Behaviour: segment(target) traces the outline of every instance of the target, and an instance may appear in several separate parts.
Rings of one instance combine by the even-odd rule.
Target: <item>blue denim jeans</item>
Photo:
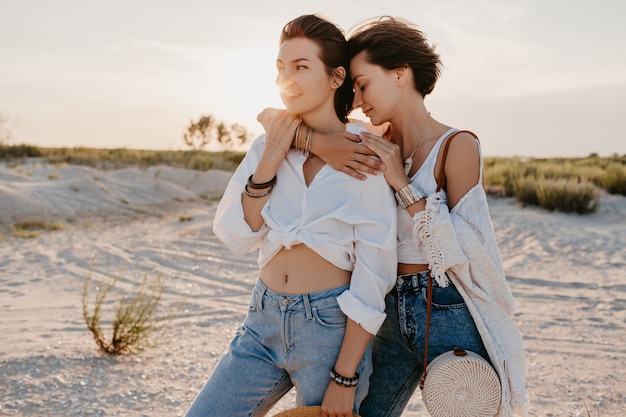
[[[411,397],[418,386],[423,372],[426,314],[426,303],[428,271],[398,276],[396,286],[386,297],[386,319],[372,343],[374,371],[370,379],[370,387],[369,392],[360,409],[361,417],[400,416]],[[456,346],[479,354],[488,360],[488,356],[477,329],[463,298],[452,283],[446,288],[439,287],[433,278],[433,297],[429,341],[429,361]]]
[[[329,371],[335,364],[343,339],[347,319],[335,299],[349,287],[344,286],[329,290],[301,295],[286,295],[270,291],[259,278],[250,300],[247,317],[208,380],[197,396],[186,415],[190,417],[226,416],[233,417],[264,416],[292,387],[296,387],[296,405],[321,405],[326,390],[330,381]],[[372,371],[371,352],[369,347],[357,371],[361,376],[357,389],[354,412],[358,412],[358,407],[367,393],[369,377]]]

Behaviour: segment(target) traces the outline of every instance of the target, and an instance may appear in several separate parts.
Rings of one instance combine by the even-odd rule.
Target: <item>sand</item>
[[[210,231],[217,201],[231,173],[220,171],[199,172],[162,166],[106,171],[77,166],[50,166],[38,161],[0,169],[0,416],[182,416],[209,374],[244,316],[257,269],[255,254],[235,258]],[[517,302],[516,319],[523,333],[528,365],[527,381],[531,416],[588,416],[625,416],[626,408],[626,197],[603,195],[598,213],[585,216],[547,212],[536,208],[524,208],[509,198],[490,198],[490,210],[505,263],[507,278]],[[144,276],[164,276],[163,308],[183,306],[168,325],[159,345],[128,356],[110,356],[99,352],[82,318],[81,297],[85,276],[97,282],[109,282],[115,275],[120,278],[106,308],[112,307],[120,293],[133,293]],[[11,232],[10,225],[23,220],[43,220],[64,225],[61,231],[43,231],[37,238],[19,238]],[[419,391],[414,395],[403,416],[427,416]],[[274,412],[290,407],[294,401],[292,392],[275,407]],[[103,315],[110,317],[113,313],[105,309]]]

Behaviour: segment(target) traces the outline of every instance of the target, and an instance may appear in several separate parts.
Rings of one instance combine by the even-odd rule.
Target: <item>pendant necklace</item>
[[[415,153],[421,146],[426,138],[431,119],[432,119],[429,112],[428,115],[428,121],[422,137],[416,144],[413,150],[410,155],[404,162],[404,170],[406,175],[408,176],[413,164],[413,156]]]

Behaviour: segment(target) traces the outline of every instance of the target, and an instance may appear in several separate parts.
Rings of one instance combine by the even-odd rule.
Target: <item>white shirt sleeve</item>
[[[256,232],[251,229],[244,217],[242,201],[242,193],[249,177],[254,173],[262,152],[262,148],[265,135],[261,135],[253,143],[250,149],[231,178],[222,198],[217,208],[213,225],[213,230],[217,237],[236,255],[240,256],[259,248],[267,231],[265,224]]]
[[[397,266],[396,250],[397,246],[397,228],[396,205],[393,195],[382,174],[368,178],[360,196],[360,206],[354,214],[357,221],[354,230],[355,262],[349,289],[339,296],[337,300],[343,312],[371,334],[377,333],[385,318],[385,296],[395,285]]]

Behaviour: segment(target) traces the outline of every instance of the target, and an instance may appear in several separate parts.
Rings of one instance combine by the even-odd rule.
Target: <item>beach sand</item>
[[[145,169],[129,168],[113,172],[77,166],[50,166],[40,162],[0,168],[0,416],[182,416],[206,380],[244,316],[257,269],[255,253],[245,257],[234,257],[210,231],[217,201],[231,174],[223,171],[200,172],[161,166]],[[527,380],[531,416],[588,416],[626,416],[626,197],[604,195],[597,213],[585,216],[547,212],[537,208],[523,208],[510,198],[490,198],[490,209],[504,261],[507,278],[517,302],[515,318],[523,333],[528,367]],[[99,352],[82,318],[81,296],[85,277],[105,283],[120,277],[103,314],[108,318],[120,293],[133,293],[145,275],[152,278],[160,274],[166,283],[162,301],[164,308],[184,305],[168,325],[159,345],[131,355],[115,357]],[[43,232],[36,238],[19,238],[11,232],[10,225],[22,220],[42,220],[64,224],[63,230]],[[418,391],[403,416],[428,416]],[[294,405],[291,392],[274,409],[274,413]]]

